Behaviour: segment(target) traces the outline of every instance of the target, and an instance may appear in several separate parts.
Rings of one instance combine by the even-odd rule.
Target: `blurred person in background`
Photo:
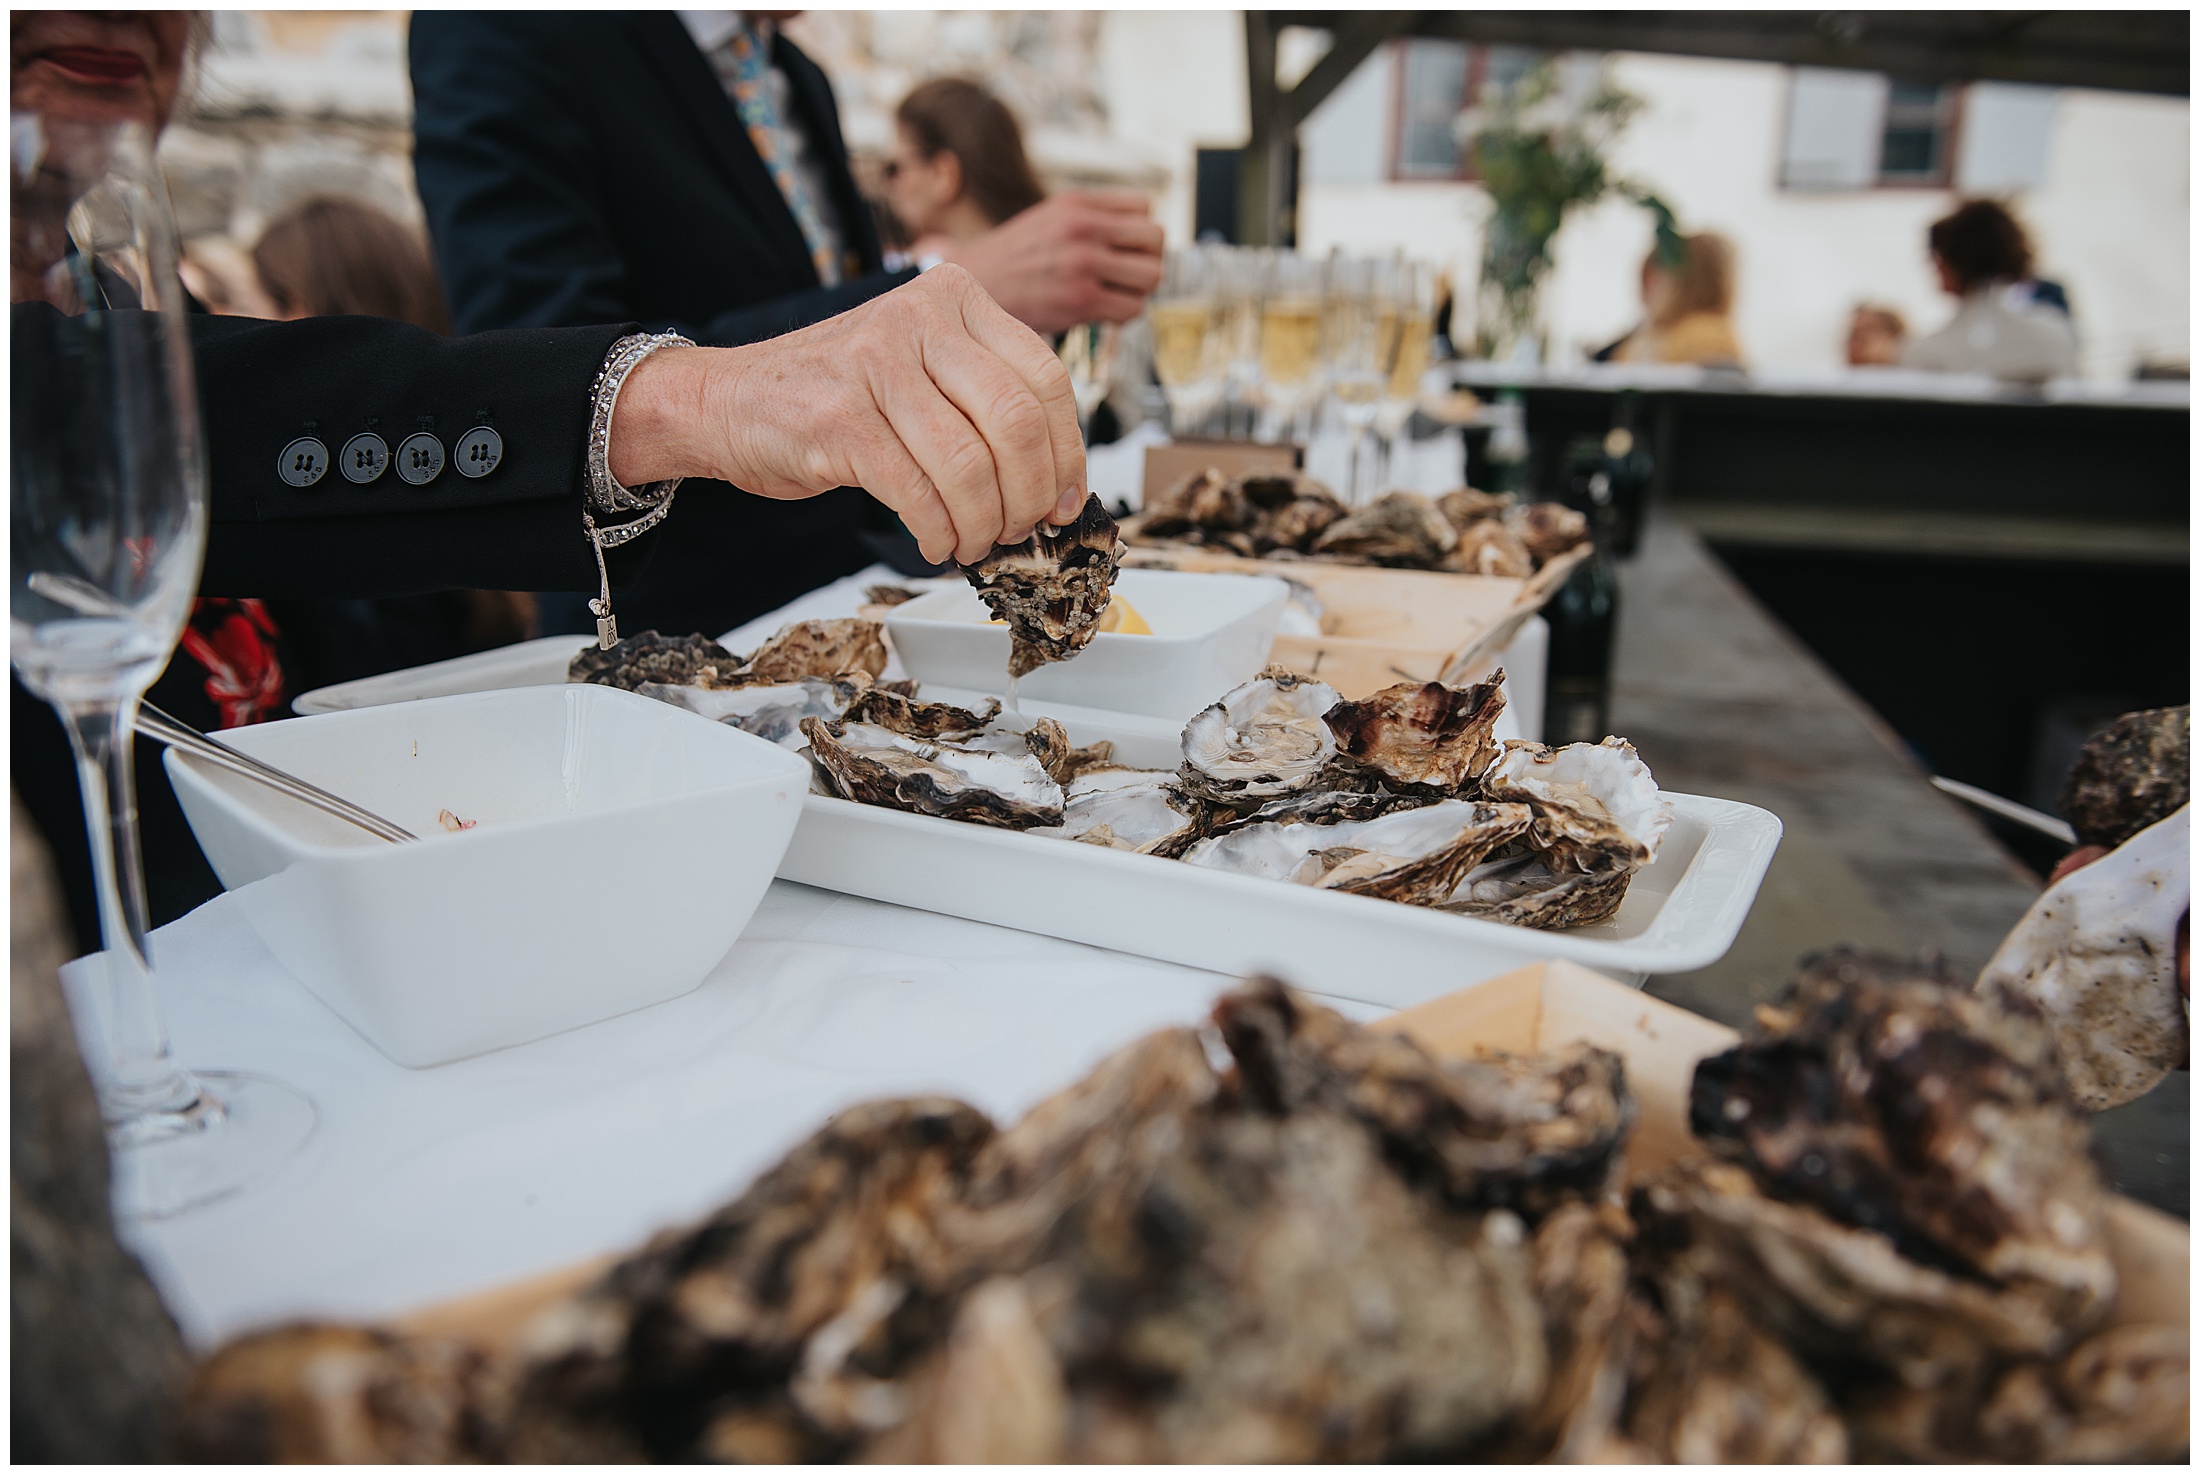
[[[973,241],[1045,199],[1046,193],[1026,154],[1019,124],[1006,106],[978,82],[945,77],[921,85],[905,97],[896,109],[896,144],[883,172],[885,199],[907,242],[906,257],[916,264]]]
[[[1641,290],[1646,317],[1642,326],[1594,357],[1618,362],[1685,364],[1739,368],[1744,360],[1731,318],[1735,291],[1736,253],[1731,241],[1715,232],[1701,232],[1682,238],[1683,253],[1678,264],[1663,262],[1655,250],[1645,258],[1641,271]]]
[[[887,272],[873,218],[854,181],[829,80],[778,25],[795,12],[415,12],[409,34],[417,183],[457,331],[631,320],[714,344],[749,343],[830,317],[907,281],[914,271]],[[628,628],[718,634],[881,558],[913,573],[924,566],[904,532],[852,489],[798,504],[701,495],[624,599]],[[1160,277],[1163,237],[1143,195],[1130,191],[1066,191],[941,254],[968,269],[1003,308],[1040,333],[1135,316]],[[590,629],[584,608],[544,600],[545,630]]]
[[[1891,366],[1899,363],[1908,331],[1905,319],[1893,307],[1863,302],[1853,309],[1845,343],[1845,362],[1851,366]]]
[[[1928,245],[1941,288],[1959,301],[1956,313],[1946,326],[1907,345],[1901,361],[1907,366],[1949,372],[1969,372],[2022,381],[2038,381],[2075,372],[2077,346],[2066,297],[2056,285],[2032,280],[2034,252],[2024,228],[2004,206],[1990,200],[1970,200],[1929,227]]]

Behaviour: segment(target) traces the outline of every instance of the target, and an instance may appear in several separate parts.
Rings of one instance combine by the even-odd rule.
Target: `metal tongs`
[[[183,751],[210,764],[259,783],[394,843],[414,841],[419,837],[376,814],[204,734],[150,704],[141,702],[133,725],[136,733]]]

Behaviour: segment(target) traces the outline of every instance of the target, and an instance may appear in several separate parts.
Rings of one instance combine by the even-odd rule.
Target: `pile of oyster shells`
[[[1009,1126],[944,1096],[870,1101],[841,1112],[712,1216],[657,1238],[535,1317],[501,1350],[368,1327],[296,1323],[246,1335],[197,1367],[180,1414],[182,1453],[199,1460],[916,1462],[1471,1460],[1499,1462],[2161,1461],[2181,1458],[2189,1438],[2189,1354],[2182,1306],[2137,1304],[2121,1317],[2107,1193],[2036,1013],[1901,961],[1840,952],[1811,962],[1751,1041],[1697,1064],[1689,1100],[1691,1140],[1671,1165],[1628,1184],[1629,1145],[1643,1109],[1621,1057],[1581,1042],[1534,1055],[1437,1059],[1404,1035],[1368,1029],[1262,978],[1221,998],[1207,1024],[1149,1034]]]
[[[1616,913],[1634,873],[1654,859],[1672,815],[1648,768],[1624,739],[1552,748],[1492,735],[1505,703],[1502,672],[1465,689],[1408,681],[1352,702],[1326,684],[1273,667],[1229,693],[1187,723],[1176,770],[1145,770],[1117,763],[1107,742],[1076,748],[1058,721],[1006,712],[991,698],[974,710],[921,699],[914,682],[880,682],[886,657],[877,622],[852,619],[794,623],[746,659],[699,635],[672,640],[651,631],[575,658],[569,679],[617,685],[737,726],[810,756],[822,790],[853,801],[1185,861],[1192,864],[1551,930],[1595,924]]]
[[[1359,508],[1349,508],[1321,483],[1298,473],[1263,473],[1232,479],[1210,467],[1156,497],[1122,526],[1129,542],[1146,545],[1191,545],[1251,558],[1289,558],[1523,578],[1590,539],[1584,515],[1559,503],[1518,504],[1513,497],[1460,488],[1436,499],[1400,489]]]
[[[873,690],[839,718],[805,717],[800,725],[824,785],[846,799],[1186,861],[1196,865],[1543,928],[1583,926],[1606,920],[1617,910],[1635,871],[1652,861],[1672,815],[1647,767],[1623,739],[1561,747],[1496,739],[1491,732],[1504,705],[1503,674],[1464,689],[1408,681],[1352,703],[1324,683],[1272,667],[1196,715],[1182,732],[1182,762],[1174,772],[1116,765],[1106,744],[1074,749],[1058,723],[929,703]]]

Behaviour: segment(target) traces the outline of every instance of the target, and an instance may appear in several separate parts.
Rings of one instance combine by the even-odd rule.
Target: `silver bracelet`
[[[676,333],[630,335],[615,342],[595,381],[586,465],[589,502],[598,513],[615,514],[651,509],[670,498],[682,478],[671,478],[632,489],[625,487],[612,476],[608,464],[609,440],[618,397],[629,374],[653,353],[668,346],[695,346],[692,341]]]
[[[604,549],[623,546],[665,520],[682,477],[673,477],[630,490],[612,477],[608,465],[609,440],[617,399],[627,377],[647,356],[666,346],[695,346],[680,334],[633,334],[615,342],[595,381],[586,465],[587,493],[583,514],[584,531],[594,551],[599,572],[600,594],[588,604],[596,618],[599,648],[608,650],[619,641],[613,609]],[[614,514],[641,512],[631,522],[599,527],[593,513]]]

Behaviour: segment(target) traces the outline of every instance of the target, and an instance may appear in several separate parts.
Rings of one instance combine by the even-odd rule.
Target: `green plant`
[[[1498,357],[1535,334],[1539,290],[1550,265],[1553,241],[1569,213],[1614,193],[1633,200],[1653,212],[1659,258],[1677,265],[1684,247],[1671,210],[1649,190],[1611,174],[1605,155],[1643,105],[1599,66],[1591,79],[1565,73],[1547,58],[1510,83],[1490,86],[1487,105],[1462,112],[1455,128],[1495,206],[1486,228],[1482,264],[1482,310],[1477,319],[1480,352]]]

